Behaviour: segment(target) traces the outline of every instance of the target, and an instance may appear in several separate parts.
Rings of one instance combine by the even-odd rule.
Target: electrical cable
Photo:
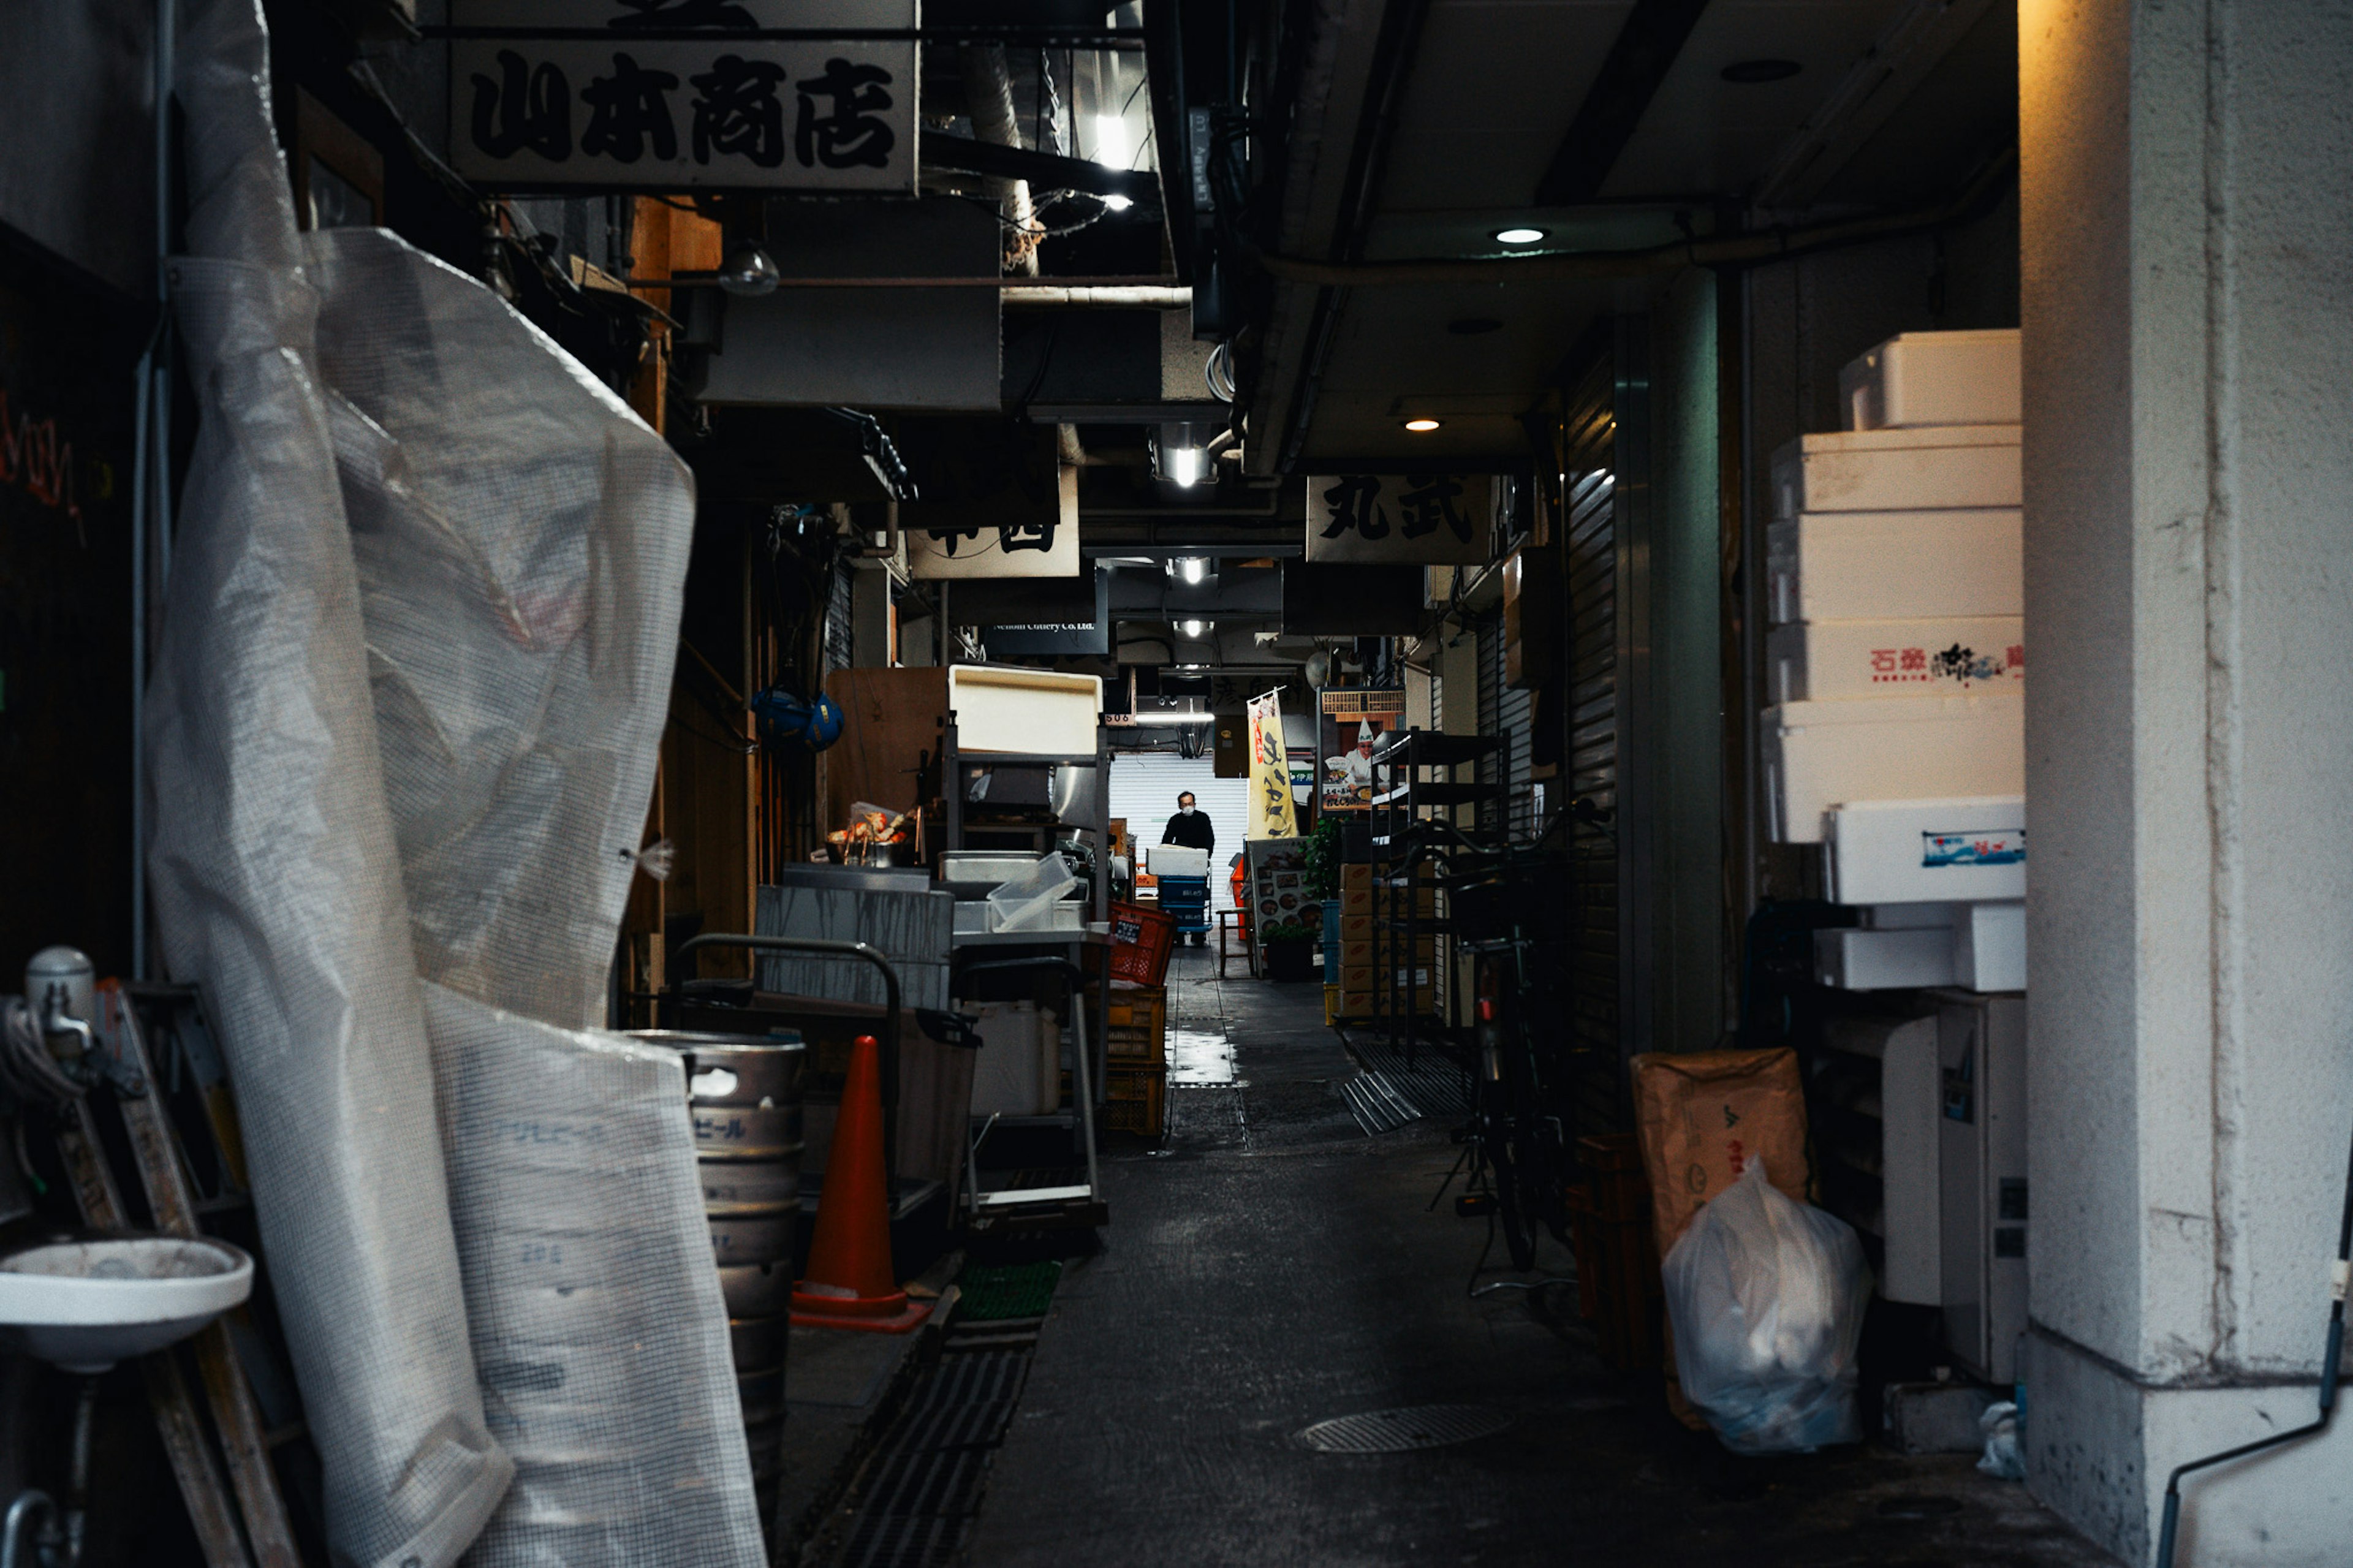
[[[69,1075],[49,1051],[26,1003],[20,997],[9,997],[0,1004],[0,1084],[26,1103],[58,1106],[85,1098],[88,1088]]]
[[[2329,1426],[2339,1382],[2348,1284],[2353,1284],[2353,1154],[2349,1154],[2337,1248],[2330,1274],[2331,1297],[2317,1396],[2317,1415],[2311,1423],[2177,1466],[2168,1478],[2164,1498],[2155,1568],[2173,1568],[2181,1500],[2180,1483],[2184,1476],[2321,1434]]]

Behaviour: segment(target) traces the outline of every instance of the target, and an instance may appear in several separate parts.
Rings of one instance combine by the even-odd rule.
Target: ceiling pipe
[[[1323,262],[1259,252],[1254,257],[1269,274],[1283,281],[1330,287],[1364,287],[1564,281],[1620,279],[1697,268],[1745,268],[1947,226],[1974,216],[2006,186],[2016,172],[2018,153],[2014,144],[1992,160],[1957,195],[1936,205],[1901,213],[1771,230],[1718,239],[1689,240],[1645,248],[1506,256],[1475,258],[1436,258],[1373,262]]]
[[[1076,285],[1016,283],[1008,285],[1000,295],[1006,309],[1029,309],[1060,307],[1171,310],[1190,310],[1193,291],[1189,287]]]
[[[999,43],[966,44],[958,54],[976,141],[1016,150],[1022,146],[1005,47]],[[1043,231],[1036,219],[1027,180],[990,176],[987,182],[1001,201],[1002,216],[1012,230],[1006,242],[1006,270],[1031,278],[1039,275],[1038,241]]]

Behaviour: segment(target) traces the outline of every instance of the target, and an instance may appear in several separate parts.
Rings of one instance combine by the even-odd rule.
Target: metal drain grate
[[[1334,1453],[1384,1453],[1419,1450],[1469,1442],[1504,1431],[1514,1423],[1510,1415],[1482,1405],[1440,1405],[1382,1410],[1329,1419],[1309,1426],[1298,1434],[1299,1441],[1312,1449]]]
[[[1377,1071],[1364,1071],[1339,1085],[1339,1092],[1367,1137],[1388,1132],[1420,1118],[1424,1114],[1418,1106],[1398,1091],[1384,1073]]]

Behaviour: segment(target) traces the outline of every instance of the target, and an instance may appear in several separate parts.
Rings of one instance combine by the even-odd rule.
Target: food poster
[[[1401,727],[1405,712],[1405,695],[1402,689],[1327,690],[1322,694],[1321,768],[1318,806],[1319,811],[1368,811],[1377,784],[1385,781],[1387,769],[1378,770],[1382,779],[1377,780],[1372,757],[1383,736]]]
[[[1305,928],[1304,934],[1321,933],[1322,904],[1307,892],[1304,840],[1293,837],[1285,839],[1256,839],[1246,843],[1250,940],[1261,956],[1269,932],[1287,926]]]

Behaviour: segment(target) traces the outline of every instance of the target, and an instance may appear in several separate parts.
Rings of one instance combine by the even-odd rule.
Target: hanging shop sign
[[[1398,689],[1325,690],[1322,695],[1321,728],[1323,763],[1318,809],[1324,812],[1368,811],[1377,784],[1385,782],[1387,768],[1376,769],[1371,758],[1382,736],[1402,726],[1406,708],[1405,692]]]
[[[1305,558],[1309,563],[1428,564],[1479,564],[1491,560],[1495,489],[1492,475],[1417,473],[1399,476],[1354,475],[1311,477],[1307,481]]]
[[[1042,497],[999,497],[987,503],[907,503],[900,509],[913,576],[918,579],[1071,577],[1080,575],[1077,468],[1060,467],[1052,493]]]
[[[834,0],[818,6],[790,0],[452,0],[450,141],[458,173],[488,188],[673,191],[701,187],[834,193],[914,193],[917,163],[918,54],[915,0]]]
[[[1298,832],[1284,739],[1279,692],[1250,699],[1248,705],[1249,742],[1250,753],[1250,811],[1246,837],[1250,839],[1283,839],[1295,837]]]

